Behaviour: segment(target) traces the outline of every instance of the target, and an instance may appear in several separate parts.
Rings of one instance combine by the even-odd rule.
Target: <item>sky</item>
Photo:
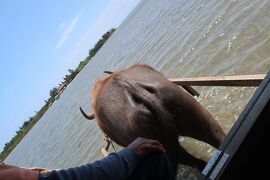
[[[117,28],[134,8],[138,4],[140,0],[82,0],[78,1],[66,0],[48,0],[44,1],[28,0],[21,1],[9,0],[4,0],[0,2],[0,85],[0,152],[3,150],[4,144],[10,141],[25,121],[36,114],[45,103],[44,101],[48,99],[50,89],[56,87],[63,81],[63,77],[68,73],[68,69],[75,69],[78,65],[80,61],[84,60],[90,50],[104,33],[112,28]]]

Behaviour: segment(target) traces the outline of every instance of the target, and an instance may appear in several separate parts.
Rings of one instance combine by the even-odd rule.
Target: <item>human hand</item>
[[[143,158],[144,157],[148,155],[153,152],[165,152],[165,148],[163,146],[159,141],[155,140],[149,139],[139,137],[132,142],[132,143],[127,146],[127,148],[133,151],[139,155],[139,157]]]
[[[27,169],[14,166],[7,165],[1,164],[0,165],[0,180],[38,180],[38,178],[39,172]]]

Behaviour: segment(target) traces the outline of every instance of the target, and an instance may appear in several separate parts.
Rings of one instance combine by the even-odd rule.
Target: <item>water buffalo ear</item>
[[[104,71],[104,73],[109,74],[113,74],[115,72],[109,71]]]

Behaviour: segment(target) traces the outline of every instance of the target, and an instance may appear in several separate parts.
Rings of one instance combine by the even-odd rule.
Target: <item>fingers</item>
[[[165,148],[163,146],[160,142],[156,140],[148,139],[144,138],[144,141],[141,143],[143,143],[142,145],[146,147],[144,148],[149,148],[149,150],[164,152],[165,152]]]
[[[147,154],[150,154],[152,152],[160,152],[165,153],[166,151],[164,147],[159,143],[155,142],[148,144],[144,144],[143,146],[143,150],[147,152]]]
[[[164,147],[159,141],[151,139],[143,138],[139,137],[130,144],[127,148],[128,148],[136,152],[140,157],[144,157],[153,152],[165,152],[165,148]]]
[[[158,151],[164,153],[166,152],[165,148],[163,146],[157,145],[151,145],[153,146],[149,146],[149,150],[155,152],[153,151]]]
[[[161,151],[161,152],[165,152],[165,148],[164,147],[159,141],[151,139],[143,138],[139,137],[142,141],[142,142],[144,145],[150,147],[148,148],[157,149]]]

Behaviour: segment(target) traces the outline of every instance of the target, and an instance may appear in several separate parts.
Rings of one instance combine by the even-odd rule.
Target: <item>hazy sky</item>
[[[78,1],[64,0],[48,0],[44,1],[28,0],[21,1],[9,0],[4,0],[0,2],[0,64],[1,71],[0,86],[0,153],[6,143],[11,139],[22,124],[32,116],[46,103],[43,102],[49,98],[49,90],[56,86],[63,81],[63,77],[68,73],[67,69],[75,69],[79,63],[88,55],[88,52],[102,35],[111,28],[118,26],[139,2],[139,0],[82,0]]]

